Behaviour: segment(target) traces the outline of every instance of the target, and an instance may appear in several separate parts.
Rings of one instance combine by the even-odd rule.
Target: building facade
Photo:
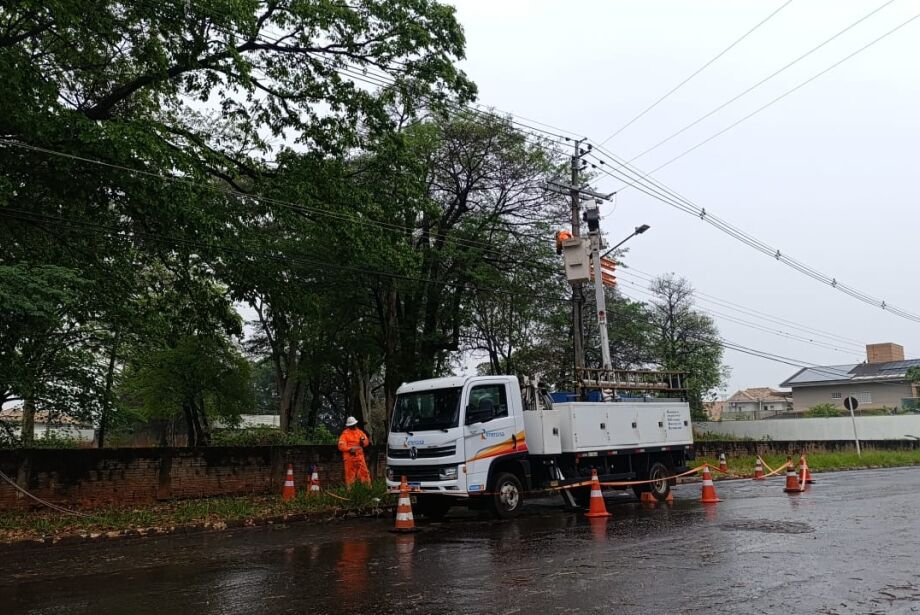
[[[912,367],[920,367],[920,359],[905,360],[903,349],[900,345],[888,343],[867,345],[867,362],[856,364],[817,366],[800,370],[780,385],[792,389],[793,406],[796,413],[802,413],[820,404],[830,404],[845,412],[844,400],[850,396],[857,399],[860,410],[888,410],[896,412],[920,411],[920,392],[917,385],[907,380],[907,371]]]

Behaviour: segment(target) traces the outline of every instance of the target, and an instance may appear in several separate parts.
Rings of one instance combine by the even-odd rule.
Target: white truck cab
[[[646,397],[604,401],[576,401],[555,403],[530,382],[523,388],[515,376],[442,377],[405,384],[399,388],[387,442],[387,483],[392,489],[398,486],[403,475],[418,494],[417,512],[435,518],[443,516],[453,504],[489,505],[498,517],[514,517],[519,511],[526,491],[545,490],[585,480],[595,468],[603,480],[666,477],[683,467],[686,459],[693,457],[689,407],[682,399]],[[588,498],[585,489],[562,490],[568,503],[574,507]],[[662,499],[667,497],[671,482],[664,479],[651,485],[651,492]]]

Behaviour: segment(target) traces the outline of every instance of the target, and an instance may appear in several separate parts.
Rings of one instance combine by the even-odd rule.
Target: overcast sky
[[[760,113],[654,175],[687,198],[787,254],[893,305],[920,314],[920,227],[918,169],[920,161],[920,21],[916,20]],[[467,38],[467,58],[462,67],[480,87],[480,102],[602,141],[786,2],[639,1],[455,0]],[[920,325],[871,307],[802,275],[692,217],[630,188],[607,207],[603,228],[613,243],[644,222],[653,229],[632,241],[627,264],[651,275],[673,271],[689,279],[697,291],[862,343],[893,341],[904,345],[908,358],[920,356]],[[796,0],[678,91],[607,144],[618,156],[632,158],[839,32],[885,2]],[[896,0],[832,42],[757,89],[634,163],[644,171],[655,168],[919,13],[920,2]],[[776,331],[812,338],[840,351],[739,325],[716,315],[721,332],[727,340],[810,363],[839,364],[864,360],[863,350],[711,304],[699,304]],[[748,386],[776,386],[797,369],[728,350],[725,358],[733,371],[728,392]],[[609,178],[597,184],[605,192],[620,184]],[[643,296],[627,284],[620,285],[628,295]]]

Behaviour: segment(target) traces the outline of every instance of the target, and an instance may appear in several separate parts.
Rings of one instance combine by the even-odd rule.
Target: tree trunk
[[[25,396],[23,404],[23,411],[21,433],[21,440],[24,448],[28,448],[32,446],[34,442],[35,401],[33,395],[30,393]]]
[[[386,300],[384,308],[385,317],[384,332],[385,342],[384,365],[384,392],[386,408],[386,424],[389,426],[395,404],[396,390],[399,385],[399,359],[397,350],[398,334],[398,321],[397,317],[398,299],[396,290],[392,287],[387,290]]]
[[[98,448],[103,448],[105,439],[110,411],[111,401],[111,397],[118,344],[118,331],[116,330],[111,348],[105,383],[105,390],[100,418],[100,424],[97,444]]]

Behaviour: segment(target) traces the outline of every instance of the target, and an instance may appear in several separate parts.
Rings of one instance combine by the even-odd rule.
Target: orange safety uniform
[[[371,480],[364,456],[364,447],[370,446],[370,438],[359,428],[346,428],[342,433],[338,442],[338,449],[342,451],[345,475],[345,481],[348,486],[352,485],[356,479],[366,484],[370,484]]]

